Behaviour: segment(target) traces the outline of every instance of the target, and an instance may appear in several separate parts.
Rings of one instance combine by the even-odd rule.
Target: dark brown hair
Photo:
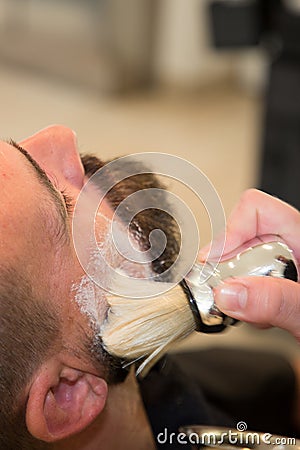
[[[165,235],[167,244],[163,253],[156,259],[152,263],[153,272],[162,273],[172,266],[179,253],[181,240],[179,227],[176,221],[165,211],[170,210],[166,193],[166,186],[155,174],[148,172],[146,167],[138,161],[128,161],[118,165],[112,172],[108,168],[101,176],[101,190],[106,190],[106,185],[114,187],[108,191],[106,198],[114,210],[119,206],[122,201],[132,194],[142,189],[147,189],[156,188],[153,198],[157,205],[157,208],[146,209],[137,214],[131,222],[129,228],[132,235],[138,243],[141,250],[148,250],[150,246],[149,236],[152,230],[159,228]],[[91,155],[83,155],[82,160],[86,174],[90,177],[98,170],[103,167],[108,163],[104,163],[98,158]],[[133,169],[138,174],[129,176]],[[121,178],[122,181],[114,183]]]
[[[23,277],[19,271],[6,267],[2,264],[0,268],[0,397],[1,401],[0,416],[0,450],[31,449],[40,449],[40,444],[32,439],[27,431],[24,418],[25,414],[26,399],[24,395],[24,389],[50,349],[59,338],[59,323],[58,318],[50,306],[40,299],[34,298],[30,282]]]

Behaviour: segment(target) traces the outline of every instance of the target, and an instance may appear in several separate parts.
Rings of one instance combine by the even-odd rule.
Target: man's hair
[[[18,271],[1,263],[0,272],[0,398],[1,403],[0,412],[0,450],[31,449],[40,449],[39,443],[30,437],[25,424],[25,418],[26,398],[24,398],[24,389],[30,381],[32,376],[44,359],[59,337],[60,329],[58,317],[51,308],[51,304],[39,299],[34,298],[31,283]]]
[[[130,233],[139,245],[140,249],[145,251],[149,250],[151,246],[149,236],[154,229],[159,228],[165,234],[166,240],[166,247],[160,256],[152,261],[152,270],[157,273],[163,273],[172,266],[179,254],[180,250],[181,239],[179,226],[172,216],[166,212],[171,209],[168,201],[168,197],[166,187],[162,181],[145,167],[144,164],[137,160],[124,162],[114,167],[112,171],[106,170],[101,177],[101,190],[106,191],[106,186],[114,186],[106,193],[106,198],[114,210],[130,195],[143,189],[155,189],[153,196],[153,203],[156,202],[158,208],[143,209],[144,204],[141,204],[141,211],[134,216],[129,226]],[[82,160],[86,174],[90,177],[98,170],[105,166],[108,162],[104,163],[97,157],[90,155],[83,155]],[[131,176],[133,169],[136,174]]]

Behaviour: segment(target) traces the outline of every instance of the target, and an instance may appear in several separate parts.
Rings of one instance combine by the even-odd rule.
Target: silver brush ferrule
[[[277,242],[264,243],[248,248],[230,259],[221,262],[215,266],[211,263],[200,264],[196,264],[185,278],[180,284],[185,292],[195,319],[196,327],[196,331],[207,333],[213,333],[222,331],[229,325],[234,325],[237,321],[221,312],[215,304],[213,289],[224,280],[231,277],[254,276],[270,276],[280,278],[286,278],[294,281],[298,281],[298,276],[297,265],[292,252],[285,243]]]

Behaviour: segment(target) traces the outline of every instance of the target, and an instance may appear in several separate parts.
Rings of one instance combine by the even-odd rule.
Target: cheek
[[[93,282],[90,279],[87,275],[83,275],[80,280],[72,285],[72,289],[74,297],[75,302],[79,309],[80,313],[84,315],[89,319],[90,325],[94,330],[98,330],[102,324],[106,314],[108,306],[105,296],[105,292],[101,289]]]

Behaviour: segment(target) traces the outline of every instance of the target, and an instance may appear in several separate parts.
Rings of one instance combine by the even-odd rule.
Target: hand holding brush
[[[281,242],[278,236],[265,236],[266,242],[255,237],[269,234],[272,227],[263,227],[260,233],[244,227],[238,238],[235,236],[236,214],[229,218],[228,227],[229,232],[225,248],[226,253],[234,250],[234,256],[231,255],[216,266],[209,264],[196,264],[183,280],[174,288],[159,296],[147,298],[130,298],[108,295],[108,301],[110,306],[107,317],[101,331],[104,346],[108,352],[122,359],[125,366],[137,361],[141,363],[136,374],[145,374],[149,368],[171,345],[187,336],[193,331],[208,332],[218,332],[235,322],[234,318],[245,320],[245,316],[241,317],[241,313],[229,314],[221,313],[222,305],[221,296],[227,295],[223,288],[229,284],[223,280],[231,279],[230,283],[238,285],[240,277],[244,277],[264,283],[266,279],[271,278],[277,283],[279,278],[286,278],[285,282],[295,289],[299,289],[299,285],[295,284],[298,278],[297,261],[286,242]],[[220,309],[216,306],[215,297],[220,301]],[[245,240],[253,240],[245,246]],[[248,221],[247,226],[254,222]],[[268,301],[273,302],[271,297]],[[293,214],[295,210],[291,209]]]

